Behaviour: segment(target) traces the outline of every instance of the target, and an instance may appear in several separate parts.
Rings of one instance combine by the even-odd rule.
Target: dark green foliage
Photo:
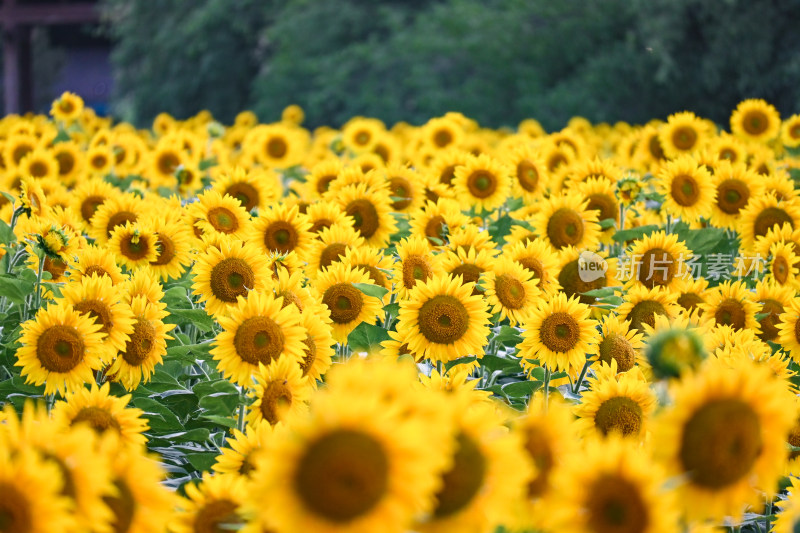
[[[514,126],[525,117],[537,118],[550,130],[562,127],[571,116],[582,115],[595,122],[623,120],[638,123],[688,109],[725,125],[732,109],[744,98],[761,97],[775,104],[784,115],[800,109],[800,41],[800,0],[773,2],[678,0],[562,0],[442,0],[438,1],[294,0],[279,2],[204,0],[103,0],[112,15],[110,33],[118,40],[114,56],[118,77],[117,113],[144,124],[164,109],[183,119],[205,107],[225,122],[245,106],[254,109],[263,121],[277,120],[283,107],[296,102],[306,110],[308,127],[324,124],[338,126],[354,115],[376,116],[390,124],[402,120],[418,124],[450,110],[460,111],[489,127]]]

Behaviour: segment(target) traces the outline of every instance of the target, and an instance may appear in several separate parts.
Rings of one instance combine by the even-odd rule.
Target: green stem
[[[580,374],[577,380],[574,385],[573,392],[576,395],[580,390],[581,385],[584,378],[591,363],[587,360],[584,365]]]
[[[546,413],[548,406],[549,390],[550,384],[551,372],[548,366],[544,364],[544,376],[543,380],[544,396],[544,409]]]
[[[47,255],[43,254],[40,260],[38,269],[37,274],[37,279],[35,289],[33,307],[38,309],[41,304],[41,284],[46,256]]]
[[[240,432],[244,433],[245,429],[245,405],[244,396],[241,390],[240,395],[239,402],[240,400],[238,411],[237,423],[237,427]]]

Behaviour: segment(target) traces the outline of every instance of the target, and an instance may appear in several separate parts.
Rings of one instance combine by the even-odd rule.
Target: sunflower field
[[[276,122],[262,123],[249,111],[225,127],[204,111],[182,122],[162,112],[147,131],[97,116],[74,94],[64,92],[47,115],[6,116],[0,125],[0,533],[215,533],[534,532],[621,533],[796,532],[800,520],[800,114],[785,119],[765,100],[744,100],[723,126],[686,111],[642,125],[596,124],[574,117],[563,130],[548,133],[532,118],[511,129],[491,130],[454,111],[415,126],[355,116],[340,128],[304,129],[302,108],[290,105]]]

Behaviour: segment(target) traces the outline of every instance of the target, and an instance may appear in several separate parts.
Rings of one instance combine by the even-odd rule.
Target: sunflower
[[[126,222],[125,224],[115,227],[111,234],[107,245],[121,265],[129,270],[133,270],[147,265],[156,259],[158,252],[156,247],[157,237],[150,224],[134,223]]]
[[[747,208],[751,199],[762,197],[764,189],[761,181],[753,171],[747,168],[744,163],[733,163],[726,161],[720,161],[716,167],[712,179],[713,183],[716,189],[716,200],[712,208],[710,220],[714,226],[731,229],[735,229],[741,212]]]
[[[389,290],[393,287],[390,278],[386,275],[391,271],[393,264],[391,257],[384,254],[383,249],[366,246],[358,248],[347,248],[344,256],[341,262],[346,265],[350,266],[354,269],[363,269],[369,276],[371,283]]]
[[[221,449],[212,468],[217,474],[233,477],[240,477],[251,479],[255,470],[255,459],[261,452],[262,448],[267,441],[273,437],[275,430],[270,424],[260,424],[254,427],[247,424],[244,433],[234,428],[230,431],[233,437],[226,440],[228,446]]]
[[[70,281],[77,281],[85,277],[90,277],[93,275],[109,277],[115,285],[121,283],[126,279],[120,268],[117,264],[115,256],[108,248],[89,245],[77,251],[74,261],[71,264],[69,269],[70,275]]]
[[[483,250],[491,250],[498,254],[497,245],[493,240],[490,232],[474,224],[471,224],[457,228],[453,228],[449,233],[448,238],[448,248],[456,252],[460,249],[468,253],[473,247],[476,251]]]
[[[499,320],[508,319],[510,327],[522,323],[526,323],[528,318],[537,304],[540,296],[540,291],[537,286],[538,280],[534,278],[530,272],[518,263],[506,258],[500,258],[486,276],[485,281],[486,286],[485,295],[488,303],[491,307],[492,314],[500,314]]]
[[[243,524],[245,520],[241,513],[241,507],[247,493],[246,479],[240,476],[226,475],[216,475],[212,476],[205,472],[199,483],[188,483],[184,487],[187,497],[181,500],[179,505],[180,511],[170,524],[170,531],[177,533],[201,533],[223,531],[229,527]]]
[[[320,198],[327,193],[331,185],[337,178],[343,167],[341,160],[337,158],[330,158],[330,157],[316,163],[310,170],[310,174],[306,178],[310,190],[313,198]]]
[[[604,251],[592,254],[585,252],[579,253],[578,249],[570,246],[560,251],[559,258],[560,265],[556,272],[555,280],[560,287],[561,292],[569,298],[578,297],[581,303],[590,305],[596,302],[596,297],[585,294],[590,291],[620,285],[617,275],[617,259],[608,258],[608,254]],[[590,271],[590,276],[586,276],[587,265],[599,263],[606,271]]]
[[[180,147],[177,142],[171,142],[166,138],[162,138],[150,154],[147,169],[147,176],[160,183],[165,185],[173,183],[177,173],[190,159],[186,153]]]
[[[264,253],[276,252],[284,254],[294,251],[302,256],[311,245],[313,234],[310,230],[312,225],[305,216],[299,213],[298,206],[289,206],[285,204],[277,204],[262,212],[254,220],[249,230],[248,241],[253,242]]]
[[[101,179],[95,178],[89,178],[80,182],[71,192],[72,204],[73,209],[80,215],[86,228],[88,229],[97,210],[101,206],[109,199],[117,195],[118,191],[109,183]]]
[[[345,214],[337,204],[325,201],[317,201],[307,206],[305,214],[311,224],[309,231],[318,236],[324,228],[329,228],[334,225],[346,227],[352,227],[353,223],[352,219]]]
[[[246,297],[250,291],[260,291],[266,288],[267,281],[270,277],[269,268],[263,256],[255,249],[238,240],[223,239],[218,248],[213,246],[197,257],[192,269],[194,275],[193,294],[199,296],[200,303],[205,303],[206,312],[214,316],[224,315],[237,305],[237,297]]]
[[[421,127],[419,132],[420,140],[426,147],[430,147],[437,151],[450,149],[458,147],[464,143],[465,139],[464,127],[451,117],[437,117],[431,119]]]
[[[82,98],[76,94],[69,92],[64,92],[59,98],[53,101],[50,111],[50,115],[57,121],[63,122],[69,124],[77,120],[82,114],[84,107],[84,103]]]
[[[795,361],[800,360],[800,298],[794,297],[785,308],[784,312],[779,315],[777,328],[779,333],[776,342],[779,343],[784,351],[788,352]]]
[[[89,196],[82,204],[81,211],[84,220],[91,220],[91,225],[88,230],[89,237],[93,238],[98,245],[106,245],[115,227],[121,226],[128,222],[134,223],[148,211],[143,200],[130,193],[119,194],[116,190],[112,190],[109,197],[105,199],[87,219],[86,215],[89,214],[89,205],[94,205]],[[86,212],[82,211],[86,206]]]
[[[437,487],[437,470],[441,463],[440,448],[445,443],[431,442],[417,421],[399,418],[373,397],[364,397],[355,405],[347,394],[325,394],[325,401],[315,402],[309,417],[298,418],[287,431],[277,432],[265,443],[264,452],[257,459],[257,469],[251,485],[247,506],[263,524],[273,524],[278,530],[329,533],[344,531],[362,533],[377,531],[400,532],[406,530],[414,518],[430,508],[430,495]]]
[[[549,185],[549,174],[544,160],[529,144],[521,144],[503,153],[504,158],[514,171],[512,175],[512,193],[514,197],[522,198],[525,203],[530,203],[544,195]]]
[[[419,235],[413,235],[401,240],[396,246],[396,254],[399,260],[394,263],[393,271],[394,287],[399,299],[403,300],[407,298],[410,292],[418,282],[424,282],[433,277],[444,273],[438,256],[432,252],[428,239]]]
[[[584,436],[596,435],[604,437],[614,434],[642,441],[646,436],[648,420],[656,409],[656,395],[650,388],[641,371],[634,370],[618,374],[616,360],[612,359],[609,367],[604,365],[597,369],[595,377],[588,378],[590,390],[582,392],[581,403],[575,406],[574,413],[577,418],[575,429]]]
[[[644,345],[643,334],[635,330],[631,330],[629,321],[622,320],[617,315],[609,314],[603,318],[597,350],[597,361],[602,365],[611,365],[614,361],[618,372],[629,372],[637,363],[642,364],[641,352]]]
[[[658,174],[657,185],[658,192],[662,193],[665,197],[662,207],[668,214],[687,222],[697,221],[703,216],[710,212],[714,203],[716,194],[711,175],[705,167],[699,165],[693,157],[686,155],[669,161],[662,166]]]
[[[300,324],[305,330],[304,349],[303,358],[300,364],[303,378],[307,377],[310,384],[316,388],[318,382],[331,366],[335,351],[333,347],[335,343],[332,333],[330,313],[326,306],[318,304],[302,311]]]
[[[509,243],[503,249],[503,256],[514,261],[530,272],[537,283],[538,288],[547,295],[553,294],[560,289],[560,285],[556,277],[559,265],[559,258],[546,241],[537,237],[526,242]]]
[[[391,164],[386,168],[384,172],[391,196],[391,207],[394,212],[411,213],[420,207],[424,200],[424,181],[417,171],[407,166],[398,164]]]
[[[374,145],[380,133],[385,132],[385,126],[380,120],[371,118],[359,117],[354,117],[345,124],[342,129],[342,142],[346,148],[354,152],[359,153],[370,151]]]
[[[583,196],[588,202],[587,209],[597,211],[598,220],[612,220],[615,224],[603,231],[601,240],[607,244],[612,243],[612,237],[620,221],[620,205],[616,196],[614,183],[604,178],[591,178],[576,185],[575,190]]]
[[[685,314],[700,316],[703,312],[699,305],[706,301],[708,294],[708,280],[702,277],[694,279],[692,278],[688,279],[684,278],[678,280],[672,292],[678,293],[677,303],[683,310]]]
[[[548,242],[553,249],[560,250],[569,246],[585,249],[594,249],[600,241],[600,227],[597,221],[597,211],[588,209],[588,203],[579,194],[572,192],[544,199],[540,204],[540,210],[533,220],[534,232]]]
[[[765,143],[773,139],[779,134],[781,125],[780,115],[774,106],[761,99],[748,99],[739,103],[730,118],[731,133],[748,141],[754,141],[760,143]]]
[[[758,506],[763,496],[759,489],[771,494],[786,464],[787,456],[784,441],[776,435],[788,435],[798,415],[786,386],[778,381],[766,367],[742,359],[732,368],[710,360],[701,371],[674,383],[672,393],[673,405],[662,412],[655,429],[656,441],[660,445],[654,450],[668,466],[672,475],[682,474],[687,481],[676,489],[689,519],[711,518],[719,521],[725,516],[741,517],[746,504]]]
[[[124,441],[111,438],[103,442],[103,453],[112,460],[110,471],[114,491],[102,499],[115,515],[110,524],[110,530],[128,533],[143,533],[162,531],[172,516],[177,502],[176,496],[161,484],[167,476],[156,457],[142,452],[134,447],[126,446]]]
[[[274,426],[280,422],[285,423],[299,416],[305,412],[313,390],[310,381],[303,376],[302,370],[295,360],[284,356],[274,360],[267,366],[259,363],[259,370],[255,375],[255,384],[252,391],[253,402],[250,407],[247,419],[248,423],[254,425],[264,422]]]
[[[147,302],[158,310],[160,318],[164,318],[170,315],[166,310],[166,304],[162,301],[165,295],[163,287],[156,277],[153,276],[149,269],[143,268],[132,272],[122,286],[125,302],[131,305],[134,299],[141,297]]]
[[[335,340],[343,345],[347,342],[347,336],[362,322],[372,323],[383,314],[382,304],[379,299],[365,294],[352,284],[357,283],[372,284],[369,274],[362,269],[354,268],[342,263],[335,263],[318,275],[314,283],[314,288],[320,296],[322,301],[330,311],[332,323],[332,333]]]
[[[555,481],[559,500],[562,506],[556,513],[560,531],[573,531],[577,533],[604,533],[608,532],[643,533],[664,533],[678,531],[678,511],[674,497],[663,487],[666,479],[662,468],[653,462],[648,453],[634,442],[617,436],[601,440],[592,438],[584,446],[583,453],[576,454],[567,461]]]
[[[705,123],[692,112],[685,111],[668,116],[667,122],[659,130],[659,136],[660,144],[666,157],[673,159],[685,154],[689,154],[698,150],[704,145],[709,136]]]
[[[492,404],[452,396],[459,402],[454,408],[454,445],[448,467],[441,475],[441,485],[435,494],[435,505],[429,517],[414,528],[426,533],[439,533],[449,531],[478,532],[492,530],[506,520],[518,500],[523,498],[534,471],[531,461],[527,459],[519,434],[505,431],[502,419]]]
[[[678,313],[680,308],[677,304],[677,294],[666,290],[661,287],[655,287],[651,289],[641,286],[633,286],[625,293],[623,302],[617,309],[617,313],[620,318],[630,322],[631,329],[643,331],[643,325],[655,326],[655,315],[665,315],[670,318],[674,318]]]
[[[431,360],[447,362],[470,354],[481,355],[489,333],[488,322],[489,317],[488,306],[481,296],[472,294],[474,285],[451,275],[440,275],[423,282],[419,280],[410,292],[406,300],[401,301],[397,327],[398,333],[407,340],[410,351]]]
[[[767,280],[761,280],[756,284],[755,299],[760,304],[760,308],[757,314],[763,316],[758,320],[760,327],[760,332],[757,336],[764,341],[775,341],[779,333],[778,327],[780,323],[780,315],[785,312],[795,294],[794,289],[770,282]]]
[[[775,504],[779,509],[776,513],[776,517],[772,526],[772,533],[793,533],[800,525],[800,502],[798,498],[800,483],[800,479],[790,476],[789,481],[791,484],[787,492],[786,498],[775,502]]]
[[[180,278],[191,262],[192,241],[193,236],[187,226],[183,224],[178,216],[170,214],[154,215],[147,218],[155,234],[155,243],[156,257],[149,262],[149,270],[163,281]]]
[[[287,126],[283,124],[275,123],[267,125],[260,125],[250,131],[244,140],[244,150],[256,161],[267,168],[278,168],[282,169],[291,167],[301,162],[307,149],[307,139],[305,130],[299,128]]]
[[[279,195],[275,195],[269,181],[262,178],[262,174],[255,172],[249,172],[245,168],[237,166],[229,170],[221,172],[219,176],[212,182],[212,189],[222,196],[227,195],[238,200],[245,211],[250,212],[254,209],[262,210],[270,200],[277,200]]]
[[[32,450],[21,448],[15,450],[0,445],[0,518],[4,532],[46,533],[52,531],[71,531],[76,527],[75,518],[71,512],[70,501],[64,490],[64,482],[57,465],[44,461]]]
[[[114,158],[109,147],[104,145],[90,147],[86,153],[86,168],[91,176],[103,178],[112,172]]]
[[[166,353],[166,341],[173,339],[167,333],[174,328],[175,324],[165,324],[158,308],[150,303],[142,296],[133,298],[131,306],[135,318],[134,329],[124,350],[120,351],[115,360],[106,371],[107,375],[112,376],[114,381],[121,382],[128,391],[136,389],[140,382],[147,383],[154,372],[155,365],[161,364]]]
[[[470,219],[461,212],[460,205],[454,200],[442,198],[435,202],[427,201],[424,208],[411,215],[409,222],[412,235],[419,235],[427,238],[433,246],[442,246],[447,244],[450,229],[469,224]]]
[[[65,399],[57,402],[54,406],[52,412],[54,420],[64,428],[84,424],[92,429],[99,435],[117,435],[124,444],[140,445],[145,444],[147,440],[143,433],[149,428],[143,410],[133,407],[126,407],[132,395],[125,395],[120,397],[110,394],[109,382],[105,382],[99,389],[93,382],[90,390],[82,387],[66,395]]]
[[[753,295],[747,288],[743,281],[727,281],[709,291],[707,301],[699,306],[703,311],[703,319],[719,325],[728,325],[736,329],[750,329],[757,332],[761,330],[755,315],[758,310],[758,305],[754,300]]]
[[[84,276],[77,281],[65,285],[62,289],[61,301],[71,305],[73,309],[96,323],[100,327],[100,331],[104,338],[104,346],[107,347],[105,361],[114,356],[117,351],[123,350],[133,330],[135,320],[129,305],[124,300],[123,287],[115,284],[109,276],[99,276],[93,273],[88,277]]]
[[[495,255],[497,254],[497,250],[479,250],[472,248],[467,251],[463,248],[460,248],[455,251],[448,250],[439,255],[438,259],[444,272],[456,278],[461,278],[463,284],[470,284],[473,288],[473,295],[478,295],[484,292],[483,286],[478,285],[482,274],[488,272],[493,268]]]
[[[293,306],[281,307],[283,299],[274,297],[271,293],[251,291],[246,298],[240,298],[235,306],[229,310],[229,316],[222,316],[218,318],[222,330],[216,337],[215,346],[210,353],[217,362],[217,367],[228,379],[242,386],[252,386],[252,378],[259,368],[259,364],[268,365],[275,360],[287,359],[298,366],[303,359],[305,334],[300,322],[300,312]]]
[[[529,529],[536,528],[545,531],[552,531],[554,514],[550,510],[562,503],[559,499],[554,484],[560,470],[576,450],[577,439],[574,430],[572,414],[566,404],[554,398],[550,398],[546,408],[541,394],[536,394],[532,399],[525,414],[514,419],[512,429],[521,436],[527,457],[532,462],[535,469],[533,477],[527,486],[527,494],[520,512],[520,529]]]
[[[18,170],[22,175],[30,176],[32,178],[37,179],[58,178],[59,174],[59,170],[58,162],[50,150],[42,147],[38,147],[25,155],[19,163]]]
[[[390,236],[397,231],[397,226],[394,218],[391,214],[391,203],[388,190],[384,189],[378,190],[369,190],[366,184],[362,183],[344,187],[336,193],[335,200],[347,216],[351,217],[353,227],[368,245],[382,247],[388,244]]]
[[[427,170],[433,178],[436,183],[446,186],[448,189],[451,188],[456,168],[463,165],[468,161],[469,153],[459,148],[451,148],[435,152],[434,158],[427,167]]]
[[[800,269],[797,268],[800,263],[800,257],[795,253],[800,250],[793,242],[786,243],[781,241],[775,243],[770,246],[768,256],[765,279],[785,287],[796,288],[800,283]]]
[[[678,242],[678,235],[674,234],[667,235],[664,231],[659,231],[644,236],[633,243],[628,254],[632,262],[633,278],[627,283],[632,284],[639,283],[649,289],[659,286],[669,290],[674,289],[679,283],[681,279],[687,277],[686,264],[692,257],[691,253],[682,241]]]
[[[189,205],[186,212],[195,219],[194,225],[205,234],[222,234],[232,238],[243,239],[248,237],[252,225],[249,214],[241,205],[237,199],[227,195],[223,196],[213,190],[208,190],[197,196],[197,201]]]
[[[795,148],[800,145],[800,115],[796,114],[783,121],[781,131],[781,141],[784,146],[788,148]]]
[[[492,211],[505,203],[509,195],[511,182],[510,177],[514,171],[504,162],[482,154],[478,156],[470,155],[463,164],[456,167],[454,172],[453,185],[458,200],[462,205],[474,208],[476,212],[485,212]]]
[[[50,205],[39,181],[29,177],[23,177],[20,181],[19,207],[29,216],[46,217],[49,215]]]
[[[16,171],[20,162],[27,154],[35,149],[40,144],[35,136],[23,133],[10,135],[7,139],[3,148],[2,158],[6,169]]]

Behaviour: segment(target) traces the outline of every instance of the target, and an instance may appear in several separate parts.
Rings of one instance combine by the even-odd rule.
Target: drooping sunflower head
[[[773,139],[777,136],[780,130],[781,122],[779,113],[773,106],[762,99],[748,99],[739,103],[730,118],[731,133],[746,140],[764,143]]]

